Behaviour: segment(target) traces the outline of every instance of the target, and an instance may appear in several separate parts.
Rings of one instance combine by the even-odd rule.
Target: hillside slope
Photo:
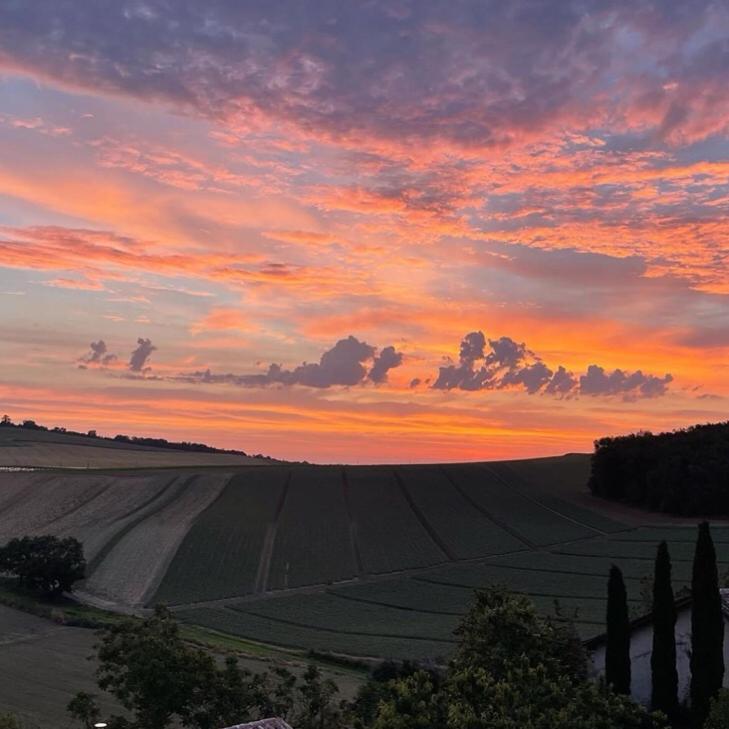
[[[0,429],[0,468],[36,468],[73,469],[185,467],[198,467],[253,465],[268,465],[270,460],[229,453],[212,453],[156,448],[135,444],[49,431],[7,427]]]
[[[0,474],[0,540],[24,533],[75,535],[85,543],[90,572],[82,591],[83,598],[121,611],[140,611],[160,602],[168,603],[182,620],[268,644],[369,657],[419,658],[447,656],[453,647],[452,630],[467,609],[474,589],[499,582],[530,595],[545,614],[558,610],[574,618],[583,638],[603,632],[606,575],[611,563],[618,563],[625,573],[632,613],[644,613],[644,579],[651,573],[656,542],[665,538],[671,545],[677,589],[688,581],[694,534],[693,526],[655,525],[651,513],[633,513],[630,524],[601,510],[605,502],[587,495],[588,456],[570,456],[496,463],[352,467],[285,465],[228,467],[212,470],[181,469],[61,473],[44,471]],[[720,562],[729,568],[729,528],[714,528]]]

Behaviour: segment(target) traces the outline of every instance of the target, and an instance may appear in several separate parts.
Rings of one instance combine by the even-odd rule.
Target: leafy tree
[[[128,619],[104,630],[97,651],[98,665],[97,682],[100,688],[111,693],[133,718],[113,716],[109,724],[120,729],[164,729],[177,720],[185,726],[210,727],[210,704],[214,704],[217,697],[209,692],[216,669],[213,659],[202,651],[190,648],[182,641],[177,624],[165,608],[158,607],[150,618],[142,621]],[[95,711],[87,695],[77,694],[68,709],[83,721]]]
[[[660,716],[648,714],[644,709],[623,696],[615,694],[604,685],[585,680],[577,681],[570,676],[555,674],[543,665],[532,665],[523,657],[516,657],[506,674],[498,676],[481,669],[467,669],[451,675],[448,685],[449,695],[447,729],[585,729],[655,729],[665,724]]]
[[[447,721],[447,706],[445,694],[437,690],[430,674],[424,671],[417,671],[414,675],[392,682],[393,696],[381,704],[372,729],[444,729]]]
[[[610,570],[608,584],[605,674],[606,681],[616,692],[629,695],[631,679],[630,644],[630,625],[627,601],[627,595],[622,573],[618,567],[613,565]]]
[[[170,726],[179,726],[191,729],[215,729],[269,716],[278,716],[289,720],[298,711],[295,723],[298,729],[342,729],[343,710],[335,701],[337,688],[332,681],[323,678],[318,668],[309,665],[300,684],[289,670],[279,667],[270,672],[255,674],[240,668],[236,658],[229,656],[221,667],[208,653],[185,644],[173,615],[160,605],[148,619],[128,619],[102,630],[97,648],[97,683],[101,689],[110,693],[127,712],[129,716],[112,716],[108,721],[110,729],[164,729]],[[80,691],[69,704],[68,711],[87,729],[99,718],[99,709],[92,695]]]
[[[20,585],[43,593],[49,596],[56,596],[65,591],[71,591],[75,582],[84,578],[86,564],[81,543],[73,537],[61,539],[55,536],[45,535],[32,537],[27,536],[13,539],[0,549],[0,571],[17,575]]]
[[[296,676],[283,667],[277,667],[270,673],[262,673],[257,678],[257,702],[261,716],[277,716],[285,719],[291,716],[294,707],[295,699]]]
[[[691,589],[692,595],[691,629],[691,707],[695,725],[701,726],[709,711],[710,700],[718,693],[722,686],[724,673],[723,647],[724,643],[724,623],[721,606],[715,550],[708,522],[702,522],[699,526],[694,558]]]
[[[651,659],[652,688],[651,703],[654,710],[659,710],[671,717],[676,715],[678,708],[678,678],[676,666],[676,643],[675,636],[676,614],[674,595],[671,582],[671,560],[666,542],[662,541],[658,548],[655,561],[653,595],[653,635]]]
[[[432,684],[436,691],[440,689],[440,675],[435,671],[428,671],[417,663],[410,661],[399,663],[392,661],[385,661],[373,669],[368,679],[359,689],[355,698],[350,707],[351,721],[355,729],[363,729],[372,725],[378,712],[379,705],[395,697],[393,686],[398,681],[410,677],[419,672],[428,673]]]
[[[98,722],[100,715],[100,710],[95,700],[94,695],[81,691],[76,694],[69,702],[67,706],[67,710],[73,718],[79,721],[85,729],[93,729],[94,724]]]
[[[729,515],[729,490],[726,486],[729,473],[729,422],[694,426],[684,430],[658,434],[641,433],[615,438],[604,438],[596,441],[591,463],[589,486],[593,493],[604,498],[623,500],[655,510],[682,515],[715,514]]]
[[[22,729],[22,725],[20,721],[16,715],[11,713],[2,713],[0,716],[0,729]]]
[[[533,665],[544,664],[570,676],[582,678],[586,676],[587,659],[583,648],[571,622],[541,617],[528,597],[515,594],[502,587],[494,587],[487,590],[476,591],[473,605],[454,633],[460,640],[454,659],[459,666],[481,667],[496,675],[504,672],[515,656],[525,655]]]
[[[294,723],[297,729],[335,729],[341,725],[342,714],[334,701],[339,689],[331,679],[323,679],[319,668],[311,663],[303,675],[303,683],[298,689],[300,700],[300,708]]]
[[[706,720],[702,729],[729,729],[729,690],[725,689],[721,689],[716,696],[711,699],[709,712]]]
[[[381,702],[373,729],[658,729],[666,725],[661,715],[650,714],[627,697],[616,694],[603,683],[595,683],[584,677],[584,666],[579,666],[575,659],[572,631],[539,616],[527,599],[498,588],[481,592],[459,629],[460,644],[443,680],[435,681],[424,670],[392,682],[393,695]],[[508,648],[511,638],[516,640],[512,651]],[[498,638],[499,629],[507,632]]]

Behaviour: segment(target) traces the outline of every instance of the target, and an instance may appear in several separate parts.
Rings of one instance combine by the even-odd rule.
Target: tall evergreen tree
[[[605,660],[605,675],[607,683],[612,686],[615,691],[626,695],[630,694],[631,674],[630,649],[630,625],[627,601],[627,596],[622,572],[617,566],[613,565],[610,570],[608,584],[606,653]]]
[[[651,660],[652,686],[651,702],[653,709],[663,711],[668,717],[673,717],[678,709],[678,679],[676,665],[676,644],[675,635],[676,611],[671,579],[671,560],[666,542],[662,541],[658,547],[654,570],[653,599],[653,636]]]
[[[704,522],[699,525],[693,567],[692,581],[691,648],[691,706],[695,726],[701,727],[707,715],[711,698],[715,696],[722,686],[724,671],[723,649],[724,637],[724,626],[718,582],[718,576],[715,550],[708,522]]]

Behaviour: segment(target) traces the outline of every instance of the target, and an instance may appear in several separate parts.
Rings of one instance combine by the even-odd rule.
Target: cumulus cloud
[[[663,395],[674,378],[669,374],[662,377],[644,374],[640,369],[630,375],[619,368],[608,374],[602,367],[593,364],[588,367],[586,374],[581,376],[579,380],[579,389],[582,394],[593,395],[625,395],[629,397],[644,397],[648,398]]]
[[[266,372],[258,374],[215,374],[209,370],[183,375],[181,379],[205,383],[227,383],[247,387],[263,387],[271,385],[299,385],[316,388],[328,388],[334,386],[354,386],[363,384],[368,380],[377,384],[385,382],[390,370],[401,365],[402,355],[392,346],[385,347],[377,355],[377,348],[351,335],[338,341],[333,347],[322,354],[318,363],[304,363],[291,370],[284,369],[280,364],[270,364]]]
[[[463,339],[460,346],[459,363],[440,367],[438,377],[432,386],[435,389],[449,390],[453,389],[470,390],[517,388],[532,394],[540,393],[560,397],[572,397],[577,395],[596,396],[620,396],[626,400],[658,397],[664,395],[673,379],[672,375],[658,376],[644,373],[640,370],[630,373],[618,369],[608,372],[601,366],[594,364],[589,366],[585,374],[578,377],[560,364],[554,371],[522,343],[518,343],[511,338],[487,339],[481,331],[468,333]]]
[[[137,346],[132,352],[129,360],[128,367],[131,372],[138,373],[147,371],[150,368],[146,366],[151,355],[157,349],[148,338],[137,338]]]
[[[401,365],[403,357],[402,353],[396,351],[393,345],[384,348],[374,359],[372,367],[368,374],[368,378],[377,384],[386,381],[389,370]]]
[[[96,342],[92,341],[89,346],[89,352],[79,359],[79,367],[84,368],[91,366],[108,366],[117,359],[116,355],[108,351],[108,348],[104,340],[101,339]]]

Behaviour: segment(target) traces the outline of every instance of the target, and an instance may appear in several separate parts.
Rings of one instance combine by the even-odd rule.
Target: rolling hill
[[[85,545],[90,573],[80,595],[89,602],[123,611],[141,611],[159,602],[169,604],[181,620],[267,644],[374,658],[440,658],[453,649],[452,630],[468,607],[474,589],[498,582],[529,594],[544,613],[559,611],[574,618],[580,634],[586,639],[604,630],[606,572],[614,561],[624,568],[632,612],[643,613],[642,593],[659,539],[670,541],[677,589],[688,582],[694,535],[693,525],[675,525],[656,515],[620,511],[586,493],[589,457],[575,454],[562,457],[505,462],[411,466],[316,466],[275,464],[266,467],[210,462],[211,467],[59,472],[46,470],[0,473],[0,541],[24,533],[49,533],[77,536]],[[729,565],[729,527],[714,528],[720,562]]]
[[[231,453],[211,453],[157,448],[103,438],[94,438],[83,435],[15,427],[0,427],[0,469],[15,468],[81,469],[100,468],[140,468],[244,465],[266,465],[270,460]]]

